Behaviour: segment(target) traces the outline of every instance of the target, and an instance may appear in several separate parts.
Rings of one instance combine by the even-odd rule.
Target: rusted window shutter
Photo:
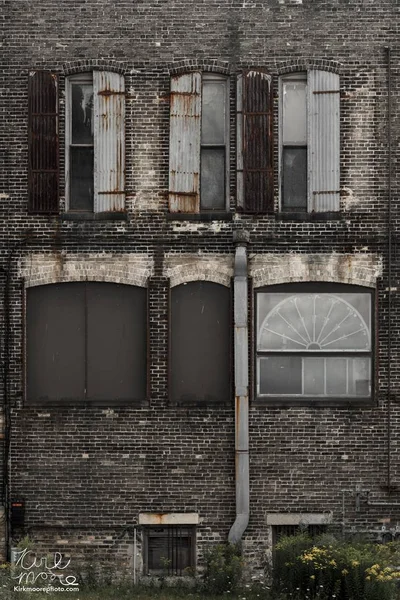
[[[198,213],[200,209],[199,178],[200,168],[201,105],[201,73],[195,72],[173,77],[171,81],[170,108],[170,162],[169,185],[169,208],[171,212]]]
[[[125,90],[124,77],[117,73],[110,72],[94,71],[93,76],[94,108],[94,135],[95,145],[94,168],[94,184],[95,188],[94,201],[94,212],[124,211],[125,207]]]
[[[238,208],[251,213],[263,213],[273,210],[273,151],[272,134],[273,130],[272,107],[272,87],[271,76],[262,70],[247,70],[238,78]]]
[[[58,139],[58,84],[57,75],[48,71],[34,71],[29,74],[28,93],[28,119],[29,155],[28,172],[29,192],[28,211],[32,213],[57,213],[59,209],[59,162]]]
[[[308,155],[309,177],[309,210],[319,212],[338,211],[340,198],[340,88],[339,75],[330,72],[315,70],[311,70],[308,74],[308,118],[309,136]]]

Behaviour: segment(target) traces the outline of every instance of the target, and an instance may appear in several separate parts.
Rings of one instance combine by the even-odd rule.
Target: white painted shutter
[[[171,77],[170,110],[170,161],[169,184],[169,212],[198,213],[200,209],[200,148],[201,126],[201,72],[195,72]]]
[[[308,74],[308,143],[309,211],[323,212],[339,210],[340,194],[340,84],[338,75],[327,71],[311,70]]]
[[[93,76],[94,98],[94,143],[95,147],[94,166],[94,179],[95,189],[94,208],[95,212],[125,211],[125,90],[124,77],[117,73],[110,72],[94,71]]]

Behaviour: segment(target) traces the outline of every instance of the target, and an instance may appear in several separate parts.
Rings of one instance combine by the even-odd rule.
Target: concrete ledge
[[[198,513],[139,513],[139,525],[197,525],[199,522],[199,517]]]
[[[333,512],[327,512],[325,513],[270,513],[266,515],[266,521],[267,525],[315,525],[332,523],[333,519]]]

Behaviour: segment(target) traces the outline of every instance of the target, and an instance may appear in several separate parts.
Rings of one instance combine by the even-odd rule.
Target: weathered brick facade
[[[250,521],[243,538],[246,555],[259,565],[272,538],[267,516],[272,513],[330,513],[336,527],[379,535],[383,524],[394,530],[400,523],[399,429],[400,355],[399,256],[397,252],[400,186],[397,170],[400,129],[399,6],[395,0],[236,0],[193,2],[70,0],[60,3],[53,0],[0,0],[2,40],[0,59],[0,246],[2,295],[0,312],[3,383],[0,388],[3,407],[4,471],[8,498],[25,498],[25,531],[45,548],[69,553],[73,559],[85,555],[132,567],[132,535],[141,513],[198,513],[197,548],[199,556],[208,542],[226,540],[235,518],[235,417],[234,390],[231,405],[173,406],[168,395],[170,293],[174,286],[201,279],[230,287],[234,271],[234,231],[248,230],[249,275],[253,288],[291,282],[320,282],[350,284],[376,289],[377,303],[374,395],[371,403],[358,407],[350,400],[333,407],[258,404],[250,394],[249,433],[250,473]],[[106,281],[148,288],[148,401],[141,406],[32,406],[25,400],[25,290],[32,286],[73,281]],[[125,80],[126,220],[78,220],[65,217],[65,80],[71,74],[103,69],[122,74]],[[279,212],[278,138],[279,76],[311,68],[340,74],[340,211],[333,214],[305,213],[299,216]],[[168,209],[169,137],[169,96],[171,75],[194,71],[219,73],[230,77],[230,215],[173,215]],[[245,68],[262,67],[271,75],[274,88],[275,213],[251,215],[236,211],[236,76]],[[60,214],[51,216],[28,213],[28,74],[39,69],[58,73],[60,86]],[[10,548],[23,533],[17,528],[8,538]],[[6,543],[0,540],[2,557],[7,555]],[[254,346],[251,342],[250,365],[254,365]]]

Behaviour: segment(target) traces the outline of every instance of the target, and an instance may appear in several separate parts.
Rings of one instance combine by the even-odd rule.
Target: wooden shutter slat
[[[245,212],[262,213],[273,210],[273,157],[272,134],[273,130],[272,113],[272,91],[271,76],[262,70],[250,70],[243,73],[241,82],[242,92],[242,138],[241,161],[243,170],[242,181],[242,208]]]
[[[58,137],[58,82],[57,75],[48,71],[34,71],[29,74],[28,93],[28,136],[29,140],[28,153],[29,158],[28,167],[28,183],[29,189],[28,210],[32,213],[57,213],[59,208],[59,160]]]
[[[323,212],[338,211],[340,207],[340,100],[339,94],[340,88],[339,75],[327,71],[311,70],[308,75],[308,134],[309,196],[308,200],[309,206],[309,211]]]
[[[170,112],[170,161],[169,184],[169,212],[199,213],[200,209],[200,146],[201,124],[201,73],[194,72],[171,78]]]
[[[95,188],[94,201],[94,212],[120,212],[125,210],[125,91],[124,76],[113,72],[93,71],[94,110],[94,142],[95,146],[94,169],[94,184]]]

